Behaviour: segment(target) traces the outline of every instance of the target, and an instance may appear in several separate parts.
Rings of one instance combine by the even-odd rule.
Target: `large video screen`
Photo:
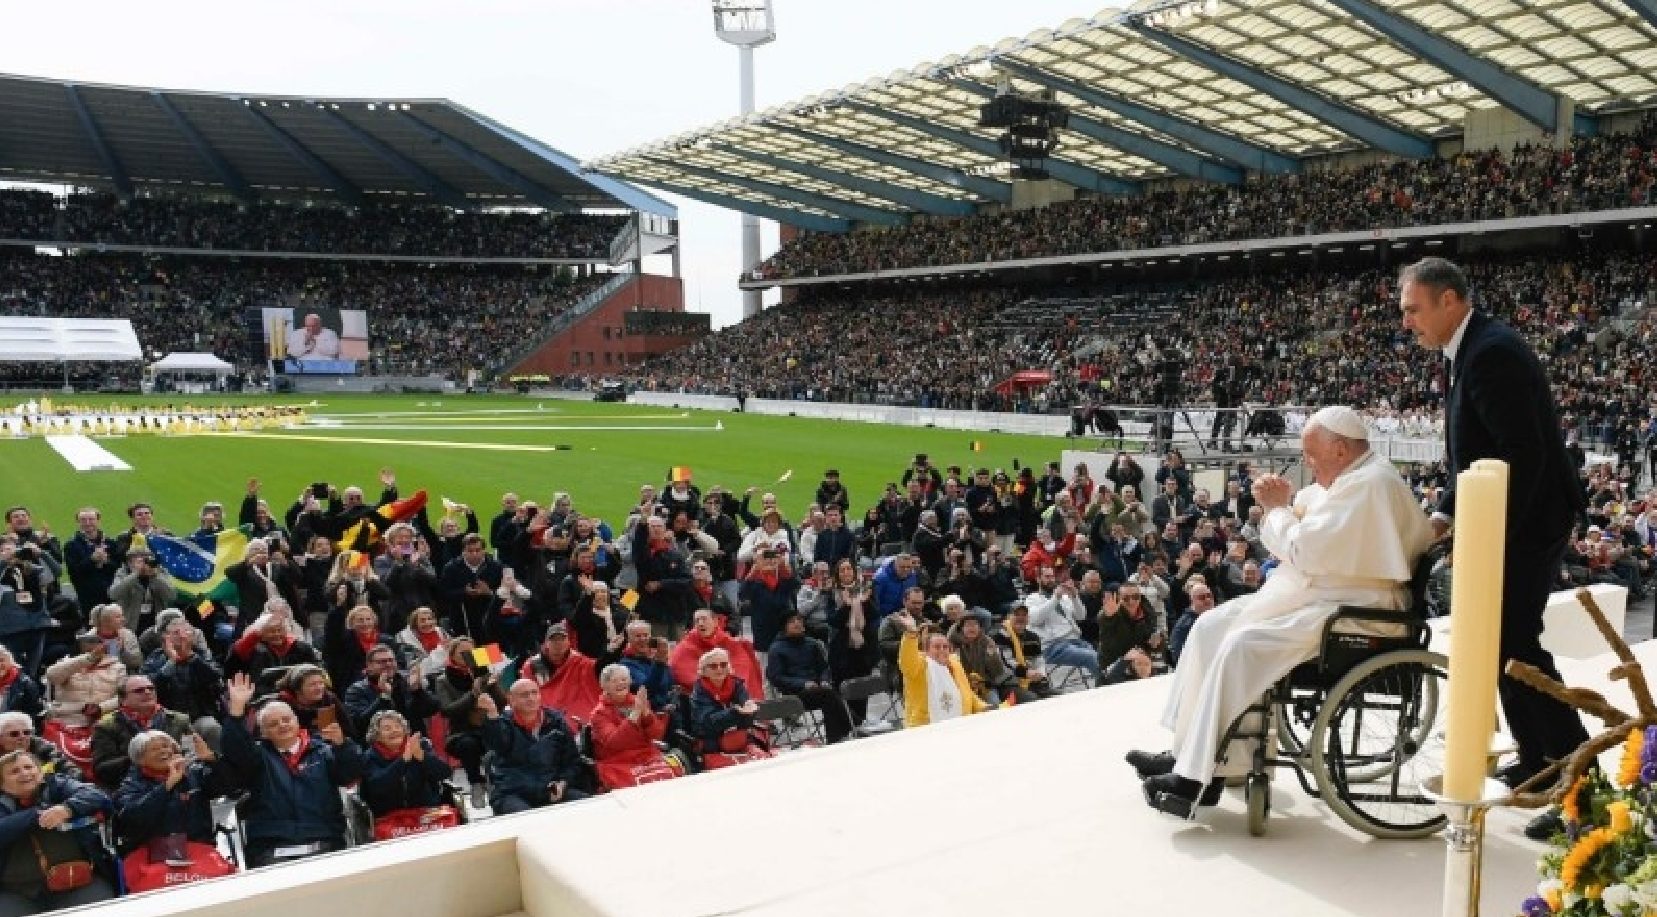
[[[334,374],[355,374],[359,361],[365,361],[370,353],[366,311],[323,307],[266,307],[261,310],[267,356],[278,371],[287,373]]]

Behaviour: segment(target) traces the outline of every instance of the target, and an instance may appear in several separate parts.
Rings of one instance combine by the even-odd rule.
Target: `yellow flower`
[[[1603,890],[1603,886],[1599,885],[1591,885],[1586,887],[1583,893],[1584,898],[1592,900],[1597,900],[1601,897]]]
[[[1578,800],[1585,781],[1585,776],[1578,776],[1565,795],[1561,803],[1561,813],[1564,820],[1570,823],[1580,823],[1581,819]]]
[[[1609,829],[1616,834],[1623,834],[1632,828],[1632,823],[1629,804],[1625,801],[1619,800],[1608,804],[1607,809],[1610,820]]]
[[[1644,729],[1636,728],[1631,730],[1624,745],[1617,776],[1618,785],[1626,788],[1635,785],[1639,778],[1644,742]]]
[[[1543,892],[1542,896],[1549,906],[1550,911],[1557,914],[1562,910],[1562,894],[1560,889],[1554,888],[1549,888]]]
[[[1568,851],[1562,862],[1560,874],[1560,880],[1566,890],[1579,890],[1579,882],[1582,872],[1595,855],[1615,840],[1616,833],[1607,828],[1596,828],[1585,835]]]

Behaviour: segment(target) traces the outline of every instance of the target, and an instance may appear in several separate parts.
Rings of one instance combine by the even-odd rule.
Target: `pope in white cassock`
[[[1301,438],[1305,460],[1316,481],[1291,500],[1291,484],[1277,475],[1264,475],[1252,486],[1255,499],[1265,511],[1260,538],[1280,563],[1257,593],[1236,598],[1200,616],[1191,630],[1173,678],[1163,724],[1173,731],[1173,750],[1164,753],[1130,752],[1127,759],[1141,774],[1148,803],[1160,810],[1184,814],[1217,801],[1222,781],[1213,780],[1219,744],[1230,724],[1274,683],[1318,652],[1325,622],[1342,605],[1395,609],[1405,608],[1413,565],[1431,541],[1428,520],[1410,489],[1390,462],[1370,449],[1362,417],[1348,407],[1323,408],[1308,419]]]

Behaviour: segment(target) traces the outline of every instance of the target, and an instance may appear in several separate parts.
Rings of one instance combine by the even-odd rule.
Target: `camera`
[[[329,494],[329,485],[325,482],[315,482],[310,485],[310,491],[313,496],[319,499],[326,499]]]

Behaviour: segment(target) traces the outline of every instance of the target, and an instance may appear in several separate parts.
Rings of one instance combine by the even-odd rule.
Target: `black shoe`
[[[1147,801],[1151,807],[1165,813],[1188,819],[1192,818],[1199,806],[1205,807],[1217,804],[1223,791],[1224,781],[1219,779],[1212,781],[1205,787],[1198,782],[1170,773],[1145,779],[1141,785]]]
[[[1142,779],[1171,773],[1176,763],[1175,756],[1170,752],[1153,753],[1135,750],[1126,754],[1126,760],[1138,773]]]
[[[1541,766],[1516,760],[1504,767],[1498,769],[1495,774],[1495,778],[1511,789],[1515,789],[1530,779],[1542,770]]]
[[[1525,825],[1523,832],[1526,837],[1532,840],[1545,842],[1565,830],[1565,825],[1558,809],[1552,808],[1531,820]]]

